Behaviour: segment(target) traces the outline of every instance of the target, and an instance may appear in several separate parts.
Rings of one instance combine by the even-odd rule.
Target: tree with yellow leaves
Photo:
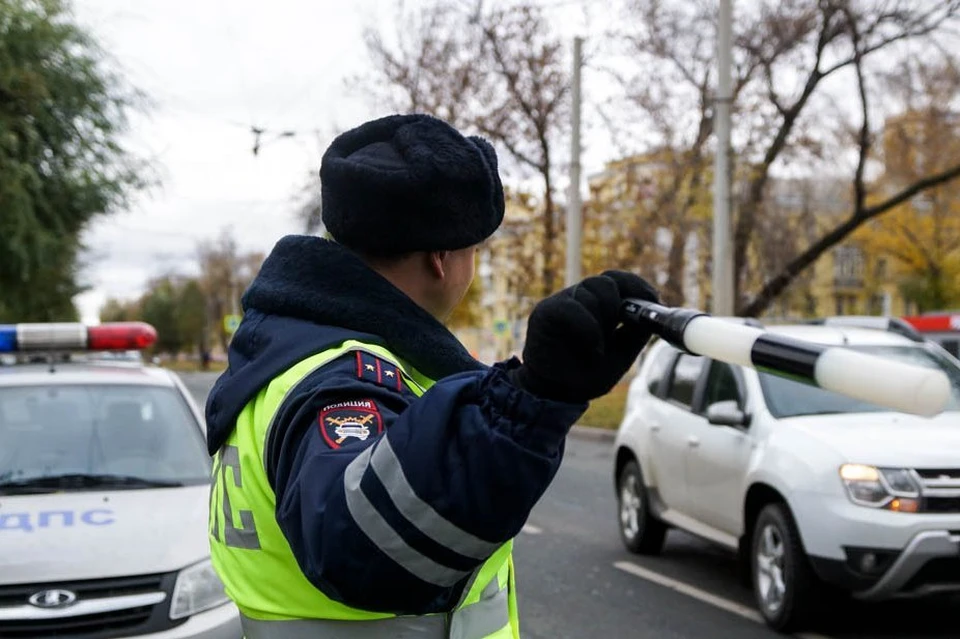
[[[920,312],[956,307],[960,302],[960,209],[955,202],[959,194],[954,190],[952,203],[948,197],[935,194],[914,204],[903,205],[879,220],[873,227],[865,229],[862,235],[866,252],[887,257],[892,266],[890,275],[898,280],[905,299],[917,305]]]
[[[960,184],[952,182],[928,190],[924,195],[906,202],[861,230],[859,238],[868,254],[883,256],[892,267],[890,275],[898,280],[904,297],[915,304],[921,312],[954,307],[960,303]],[[915,180],[922,171],[937,171],[960,156],[960,116],[936,109],[911,112],[888,122],[884,137],[884,149],[887,160],[884,179],[894,184]]]

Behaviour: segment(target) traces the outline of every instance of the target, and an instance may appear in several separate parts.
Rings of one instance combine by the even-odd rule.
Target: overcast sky
[[[230,227],[243,248],[268,251],[283,234],[300,231],[293,217],[295,195],[319,168],[319,156],[335,132],[380,115],[370,103],[345,91],[344,79],[365,69],[366,57],[361,37],[363,26],[380,15],[383,20],[393,14],[394,0],[274,0],[270,3],[242,0],[75,0],[75,16],[96,34],[136,87],[145,91],[155,103],[148,116],[136,120],[128,143],[135,152],[155,160],[163,186],[139,197],[131,210],[97,220],[84,237],[92,252],[85,276],[94,289],[76,298],[84,321],[96,322],[99,308],[107,297],[136,298],[148,278],[167,271],[190,272],[195,268],[196,243]],[[579,2],[544,0],[570,34],[587,31]],[[259,156],[253,156],[251,124],[267,130]],[[294,130],[296,137],[271,141],[271,131]]]

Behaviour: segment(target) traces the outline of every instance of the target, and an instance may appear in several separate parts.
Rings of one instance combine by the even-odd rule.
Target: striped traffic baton
[[[950,398],[951,388],[947,376],[939,370],[903,363],[842,347],[814,343],[768,332],[756,327],[713,317],[698,310],[668,307],[638,299],[627,299],[621,307],[622,319],[642,325],[678,349],[728,363],[752,368],[812,385],[850,397],[902,412],[931,417],[943,411]]]

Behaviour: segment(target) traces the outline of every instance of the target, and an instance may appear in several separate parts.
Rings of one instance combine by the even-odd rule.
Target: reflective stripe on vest
[[[422,533],[453,552],[478,559],[490,557],[501,546],[481,540],[461,529],[442,517],[430,506],[418,498],[407,480],[387,438],[382,438],[376,444],[366,449],[349,464],[344,473],[347,507],[356,524],[379,549],[396,563],[423,581],[442,587],[449,587],[469,576],[471,571],[462,571],[440,565],[408,545],[394,530],[371,503],[359,486],[365,472],[371,467],[390,495],[397,510]]]
[[[241,616],[245,639],[318,639],[327,637],[341,639],[481,639],[497,636],[498,631],[509,630],[508,588],[494,589],[498,581],[494,580],[484,590],[483,598],[478,602],[458,610],[448,615],[405,616],[369,621],[349,621],[306,619],[279,621],[261,621]],[[513,637],[512,633],[503,636]]]
[[[267,478],[263,452],[280,405],[311,373],[340,356],[353,351],[365,351],[397,367],[413,394],[420,396],[434,383],[381,347],[351,340],[337,347],[302,360],[274,379],[242,410],[233,433],[214,459],[214,484],[211,491],[211,547],[213,563],[229,595],[240,610],[247,638],[302,637],[374,638],[387,637],[434,637],[446,639],[519,639],[511,540],[500,546],[478,538],[450,522],[416,494],[406,476],[386,436],[352,460],[345,476],[345,485],[371,469],[391,497],[396,508],[426,536],[464,556],[487,560],[470,574],[439,565],[404,543],[399,535],[377,530],[377,514],[361,490],[349,491],[351,516],[370,539],[400,565],[427,582],[451,584],[470,577],[453,613],[403,617],[357,609],[332,600],[307,581],[275,519],[276,500]]]

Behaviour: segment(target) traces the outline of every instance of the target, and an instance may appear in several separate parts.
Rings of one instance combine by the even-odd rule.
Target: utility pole
[[[572,135],[570,177],[566,223],[566,286],[572,286],[580,280],[582,255],[581,241],[582,225],[582,210],[580,190],[581,172],[580,158],[581,154],[580,132],[581,116],[581,89],[582,47],[583,37],[574,37],[572,91]]]
[[[722,316],[734,315],[734,270],[733,266],[731,210],[730,140],[732,96],[731,67],[732,45],[732,0],[719,0],[718,31],[718,79],[714,105],[715,130],[718,139],[715,158],[712,266],[712,314]]]

